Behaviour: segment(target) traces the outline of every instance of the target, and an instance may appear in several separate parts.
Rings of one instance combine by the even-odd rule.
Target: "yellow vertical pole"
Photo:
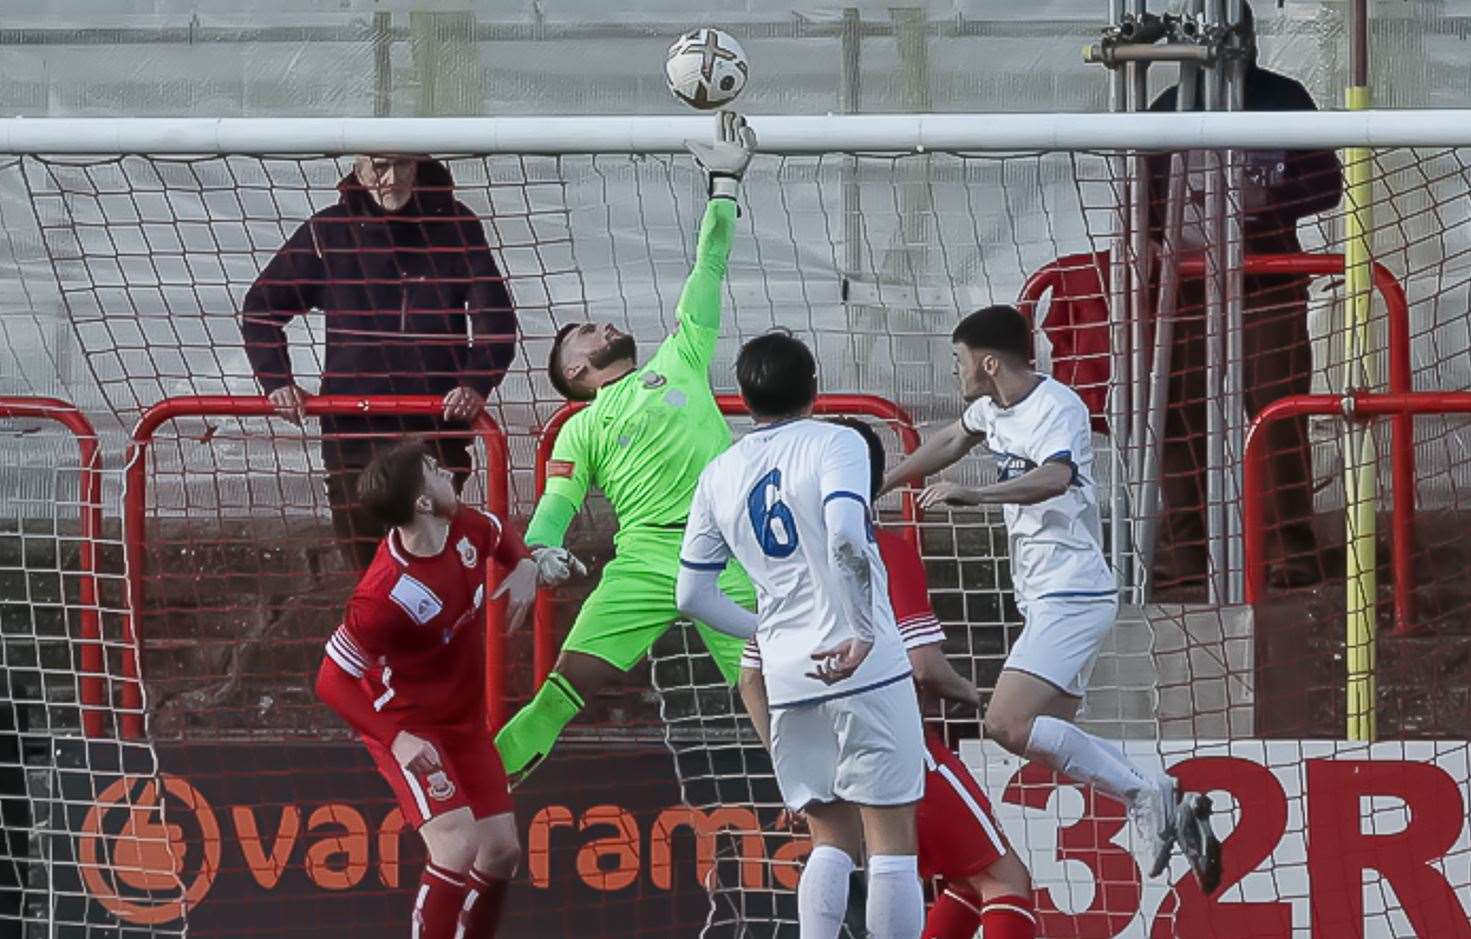
[[[1345,428],[1346,568],[1347,738],[1354,741],[1374,741],[1376,734],[1375,624],[1377,577],[1375,556],[1377,488],[1377,456],[1372,426],[1351,419]],[[1371,278],[1373,223],[1372,151],[1366,147],[1349,147],[1344,154],[1347,207],[1345,257],[1345,275],[1347,332],[1344,364],[1345,390],[1375,387],[1371,357]],[[1372,97],[1368,81],[1367,0],[1354,0],[1350,5],[1350,80],[1345,102],[1349,111],[1370,108]]]

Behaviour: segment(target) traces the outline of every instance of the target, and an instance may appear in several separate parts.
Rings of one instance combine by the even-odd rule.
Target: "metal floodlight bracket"
[[[1104,29],[1102,39],[1103,43],[1118,44],[1154,44],[1167,35],[1171,28],[1168,20],[1174,18],[1146,12],[1141,14],[1126,13],[1121,23]]]
[[[1201,15],[1171,12],[1160,15],[1146,12],[1142,14],[1125,13],[1121,23],[1103,28],[1098,43],[1084,49],[1084,62],[1091,64],[1101,64],[1112,70],[1128,62],[1168,62],[1193,63],[1209,67],[1221,61],[1245,56],[1248,48],[1232,48],[1231,41],[1238,28],[1205,23]]]

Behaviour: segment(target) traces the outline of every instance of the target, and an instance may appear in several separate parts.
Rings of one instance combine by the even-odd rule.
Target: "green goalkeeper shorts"
[[[599,583],[583,604],[562,647],[563,651],[581,653],[599,658],[626,672],[635,666],[680,615],[675,605],[675,582],[679,568],[677,539],[628,539],[604,569]],[[734,684],[739,675],[739,663],[744,640],[721,633],[697,621],[696,628],[726,680]],[[755,609],[754,590],[744,570],[733,560],[719,578],[720,587],[734,600],[749,609]]]

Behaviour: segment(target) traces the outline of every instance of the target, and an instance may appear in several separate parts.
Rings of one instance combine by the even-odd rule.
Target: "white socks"
[[[797,890],[800,939],[836,939],[842,926],[846,910],[850,875],[855,865],[847,853],[832,845],[817,845],[810,853],[801,875]]]
[[[1153,783],[1127,759],[1122,752],[1064,720],[1049,716],[1039,716],[1034,719],[1026,750],[1029,758],[1045,763],[1057,771],[1130,805],[1141,791]]]
[[[875,855],[868,859],[867,927],[870,939],[920,939],[925,914],[923,893],[918,874],[917,857],[913,855]],[[830,845],[818,845],[810,853],[798,884],[799,939],[836,939],[842,927],[847,906],[849,878],[855,863],[844,851]]]
[[[922,887],[918,876],[917,857],[913,855],[873,855],[868,858],[868,894],[866,908],[866,919],[870,939],[920,939],[925,913]],[[805,930],[802,939],[806,939]]]

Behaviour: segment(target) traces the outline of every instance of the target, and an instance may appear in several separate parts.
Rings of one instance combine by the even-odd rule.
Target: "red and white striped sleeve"
[[[401,607],[391,599],[384,578],[365,576],[358,589],[348,601],[343,620],[326,643],[326,654],[348,674],[358,679],[384,663],[383,657],[403,616]]]
[[[888,574],[888,592],[898,628],[906,650],[943,642],[945,638],[943,627],[934,612],[929,598],[923,562],[916,547],[904,538],[891,532],[881,531],[875,536]]]
[[[344,621],[328,640],[316,684],[316,691],[319,698],[362,734],[390,746],[399,729],[392,718],[379,712],[362,678],[372,669],[384,663],[380,653],[374,651],[384,638],[383,631],[392,628],[392,614],[372,598],[359,593],[350,600]]]
[[[942,625],[932,612],[926,614],[898,621],[898,627],[906,650],[944,642],[946,637]]]
[[[743,669],[749,668],[760,671],[762,667],[762,659],[760,651],[755,639],[753,638],[746,642],[742,650],[740,665]]]
[[[354,678],[362,678],[376,663],[376,658],[365,651],[345,625],[339,626],[326,643],[326,653],[337,665]]]

